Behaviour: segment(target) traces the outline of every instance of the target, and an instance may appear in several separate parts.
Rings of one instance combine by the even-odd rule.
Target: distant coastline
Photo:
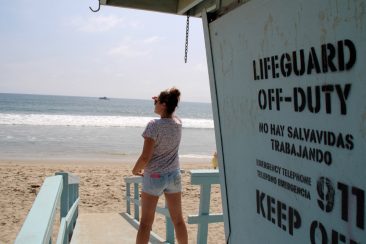
[[[72,95],[52,94],[45,94],[27,93],[7,92],[0,92],[0,96],[4,95],[21,96],[34,96],[53,97],[60,97],[67,98],[65,97],[72,98],[83,98],[87,99],[91,98],[95,99],[97,97],[95,96],[76,95]],[[107,97],[107,98],[115,100],[118,99],[136,101],[151,101],[151,99],[132,98],[128,98],[120,97],[112,96],[114,97]],[[183,103],[194,104],[200,104],[209,105],[213,104],[209,101],[188,101],[184,100]]]

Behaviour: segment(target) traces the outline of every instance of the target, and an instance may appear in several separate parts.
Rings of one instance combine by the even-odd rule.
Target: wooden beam
[[[176,14],[177,12],[178,4],[178,0],[106,0],[105,5],[120,7],[132,8],[134,9],[147,10],[160,12]]]
[[[196,6],[204,0],[181,0],[178,2],[178,6],[177,13],[178,15],[182,15],[186,14],[186,12]]]
[[[202,11],[204,10],[207,12],[212,12],[216,11],[217,7],[217,0],[205,0],[195,6],[191,9],[190,10],[190,16],[201,17]]]

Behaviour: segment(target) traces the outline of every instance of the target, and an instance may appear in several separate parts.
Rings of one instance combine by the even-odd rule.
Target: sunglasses
[[[154,101],[154,105],[156,105],[159,100],[158,101],[158,97],[152,97],[152,98]]]
[[[154,103],[155,106],[158,102],[161,104],[165,103],[163,102],[158,99],[158,97],[153,97]]]

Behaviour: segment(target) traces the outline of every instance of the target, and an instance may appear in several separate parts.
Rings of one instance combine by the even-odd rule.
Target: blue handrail
[[[53,176],[47,177],[44,182],[33,204],[31,209],[26,218],[21,229],[16,237],[15,244],[44,244],[48,244],[53,243],[51,239],[56,212],[56,209],[61,200],[60,214],[61,218],[61,223],[57,240],[57,244],[67,244],[71,238],[72,232],[75,226],[76,220],[78,214],[79,192],[79,177],[70,174],[65,172],[60,172]]]

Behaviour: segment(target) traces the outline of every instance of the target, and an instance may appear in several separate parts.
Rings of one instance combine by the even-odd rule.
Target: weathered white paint
[[[322,243],[327,237],[327,243],[366,243],[365,220],[365,199],[366,181],[365,177],[366,139],[366,85],[365,81],[366,45],[366,2],[362,0],[347,1],[335,0],[318,1],[314,0],[252,0],[208,24],[205,34],[216,135],[223,193],[226,235],[230,243]],[[275,68],[280,77],[274,79],[270,69],[268,78],[255,80],[254,60],[256,64],[256,75],[260,76],[259,67],[260,60],[273,57],[278,65],[282,54],[305,51],[306,68],[312,46],[319,60],[321,72],[317,74],[313,68],[311,73],[298,76],[293,73],[286,77],[281,74],[280,68]],[[330,91],[330,102],[326,104],[327,94],[321,90],[319,113],[312,113],[307,106],[300,112],[295,112],[294,95],[296,86],[306,90],[325,85],[340,91]],[[296,148],[300,146],[329,152],[332,158],[329,165],[291,155],[274,149],[275,141],[293,144]],[[306,141],[303,129],[312,130],[316,133],[341,134],[346,146],[331,146],[324,142]],[[334,61],[337,71],[325,73],[322,67],[321,46],[328,43],[335,48],[335,57]],[[339,43],[343,45],[345,63],[350,62],[350,49],[345,40],[350,40],[356,51],[356,62],[347,70],[340,70],[338,60],[341,52]],[[320,192],[328,193],[332,184],[334,191],[330,196],[334,196],[333,206],[329,205],[328,212],[321,209],[321,205],[332,202],[320,198]],[[311,194],[304,197],[280,186],[285,181]],[[269,89],[273,89],[272,110],[264,106],[264,93],[268,97]],[[295,128],[302,130],[302,139],[289,137],[290,126],[293,134]],[[310,179],[310,185],[295,179],[294,173],[300,174],[306,179]],[[270,126],[268,133],[258,131],[260,123]],[[272,169],[264,168],[261,160],[271,164]],[[278,134],[271,133],[271,125],[275,125]],[[341,109],[342,97],[336,94],[343,95],[345,108]],[[276,101],[282,97],[277,110]],[[349,83],[349,94],[344,90]],[[317,182],[321,187],[317,191]],[[347,198],[344,189],[348,189]],[[285,98],[292,99],[288,103]],[[344,216],[348,212],[348,219]]]

